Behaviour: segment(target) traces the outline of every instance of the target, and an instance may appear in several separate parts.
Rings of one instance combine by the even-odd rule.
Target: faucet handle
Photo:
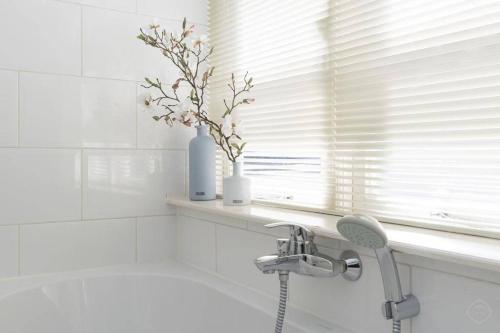
[[[268,228],[283,227],[289,227],[290,233],[290,237],[288,240],[284,239],[278,239],[277,245],[279,254],[282,255],[305,254],[315,254],[317,251],[316,247],[313,242],[314,234],[312,230],[305,226],[295,223],[279,222],[266,225],[264,226]]]
[[[276,222],[278,223],[273,223],[265,225],[265,227],[269,228],[282,227],[289,227],[290,233],[290,239],[297,240],[298,236],[302,236],[303,240],[306,241],[312,240],[314,237],[314,232],[309,228],[301,224],[292,222]]]

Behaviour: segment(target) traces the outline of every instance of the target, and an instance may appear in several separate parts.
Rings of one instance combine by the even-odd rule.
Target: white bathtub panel
[[[81,75],[81,18],[80,7],[55,1],[37,0],[29,0],[17,1],[1,0],[0,5],[0,31],[4,32],[2,39],[2,46],[0,50],[0,67],[9,69]],[[22,48],[23,52],[19,52]]]
[[[165,204],[166,195],[183,195],[185,190],[185,152],[167,151],[157,151],[147,150],[143,151],[123,150],[86,150],[84,155],[83,212],[84,218],[107,218],[141,216],[169,215],[173,210]]]
[[[496,332],[500,326],[500,285],[462,277],[421,268],[412,268],[412,284],[414,292],[418,297],[421,303],[421,312],[419,316],[413,319],[413,328],[412,333],[445,332],[464,333],[489,333]]]
[[[183,216],[179,216],[177,227],[177,257],[182,261],[196,266],[206,270],[215,271],[216,269],[216,235],[215,224],[210,222],[189,217]]]
[[[169,258],[175,258],[176,244],[176,216],[143,217],[138,218],[137,234],[138,242],[138,262],[151,262],[160,261]]]
[[[111,220],[55,223],[21,226],[21,274],[27,274],[69,270],[135,262],[136,252],[136,233],[135,219]]]
[[[16,146],[18,142],[18,75],[16,72],[6,71],[0,71],[0,146]]]
[[[81,218],[81,158],[79,150],[53,149],[0,149],[0,182],[1,186],[0,193],[0,201],[2,205],[0,212],[0,224],[16,224],[52,221],[77,220]]]

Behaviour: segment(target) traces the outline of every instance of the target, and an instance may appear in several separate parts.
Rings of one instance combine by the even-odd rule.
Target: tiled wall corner
[[[141,82],[145,76],[159,77],[167,82],[175,80],[177,73],[160,53],[140,42],[136,37],[140,28],[158,18],[166,29],[180,29],[182,16],[194,13],[192,21],[206,24],[206,0],[168,1],[168,5],[161,1],[133,0],[19,0],[15,1],[0,1],[0,29],[16,32],[4,35],[4,47],[0,48],[0,196],[0,278],[18,275],[136,262],[158,261],[175,256],[175,209],[165,204],[166,195],[183,195],[186,188],[186,152],[189,140],[194,136],[194,129],[171,129],[152,120],[150,115],[138,105]],[[207,28],[201,25],[198,30],[203,33]]]

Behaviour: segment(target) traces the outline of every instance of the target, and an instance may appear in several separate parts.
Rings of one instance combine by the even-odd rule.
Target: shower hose
[[[399,320],[393,320],[393,333],[401,333],[401,321]]]
[[[276,322],[275,329],[275,333],[282,333],[286,309],[288,293],[288,287],[289,273],[285,271],[281,271],[283,272],[279,272],[280,290],[279,304]],[[401,320],[393,320],[393,326],[392,333],[401,333]]]
[[[284,321],[287,302],[288,292],[288,287],[289,273],[286,271],[280,271],[279,273],[280,289],[280,293],[279,304],[276,322],[275,329],[275,333],[281,333],[283,328]]]

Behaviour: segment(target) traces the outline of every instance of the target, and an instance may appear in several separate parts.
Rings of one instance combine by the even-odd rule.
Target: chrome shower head
[[[399,275],[392,251],[387,245],[388,241],[386,234],[382,225],[374,218],[370,216],[360,215],[349,215],[340,219],[337,224],[338,231],[347,239],[357,245],[374,249],[380,266],[386,299],[392,301],[400,302],[404,299],[399,278]]]
[[[340,219],[337,224],[337,229],[345,238],[354,243],[361,246],[373,249],[377,249],[385,247],[388,243],[388,239],[382,226],[376,219],[370,216],[360,215],[349,215]]]

